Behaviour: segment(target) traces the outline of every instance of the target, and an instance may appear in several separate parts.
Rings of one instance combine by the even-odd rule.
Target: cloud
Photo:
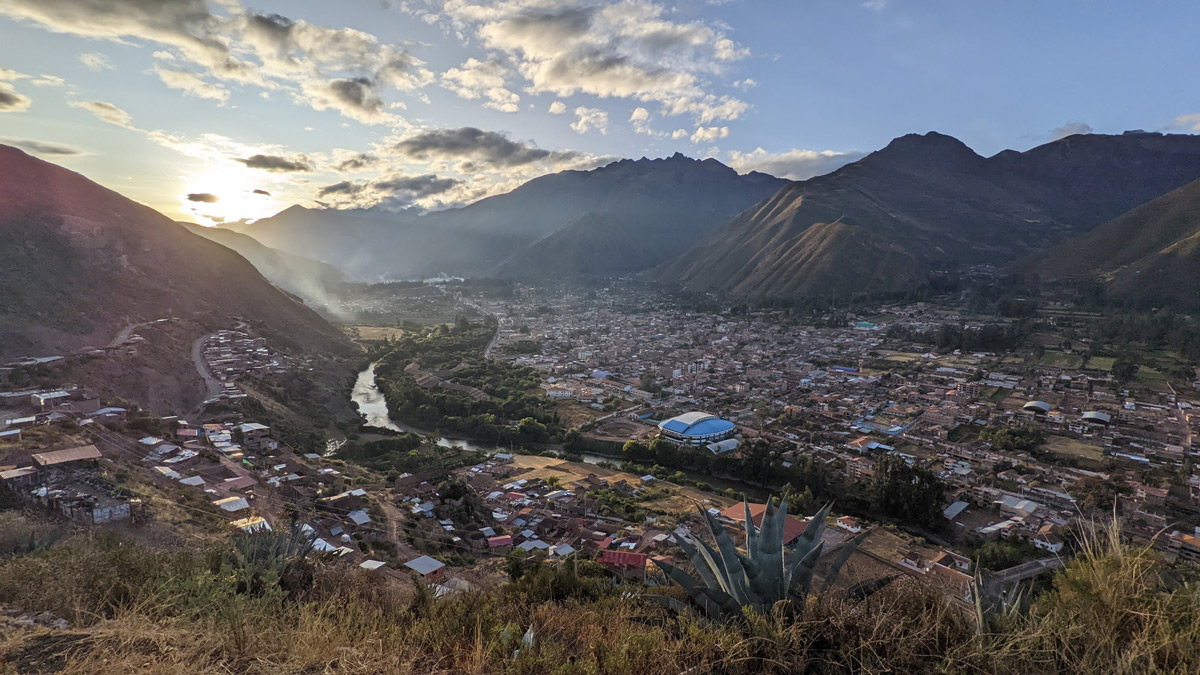
[[[251,191],[253,194],[267,196],[271,196],[271,193],[265,190],[261,189],[255,189]]]
[[[751,89],[757,86],[758,82],[751,78],[745,78],[745,79],[733,82],[733,86],[744,91]]]
[[[862,5],[863,8],[876,12],[882,12],[886,7],[888,3],[888,0],[866,0]]]
[[[1080,121],[1072,121],[1051,131],[1052,140],[1058,140],[1072,135],[1081,134],[1090,134],[1094,131],[1090,125]]]
[[[335,162],[334,169],[339,172],[354,171],[366,169],[375,166],[380,162],[380,158],[374,155],[367,153],[358,153],[341,150],[334,150]]]
[[[609,120],[608,113],[598,108],[589,108],[581,106],[574,109],[575,121],[570,124],[570,128],[581,135],[594,128],[602,134],[606,134]]]
[[[214,100],[223,103],[228,100],[230,92],[223,87],[207,82],[194,73],[188,71],[169,69],[156,64],[153,70],[164,84],[170,88],[180,90],[189,95],[204,99]]]
[[[759,147],[748,153],[734,151],[729,154],[728,165],[741,173],[757,171],[792,180],[803,180],[828,173],[864,157],[866,153],[854,151],[838,152],[830,150],[820,151],[801,149],[793,149],[778,153],[770,153]]]
[[[440,177],[432,174],[418,175],[389,174],[369,181],[344,181],[322,187],[317,194],[317,199],[328,200],[334,206],[364,208],[381,205],[393,208],[402,208],[427,198],[442,194],[459,185],[461,181],[456,179]]]
[[[471,127],[456,128],[424,131],[395,143],[392,150],[401,156],[411,160],[430,161],[457,159],[467,159],[497,167],[513,167],[526,165],[537,162],[570,160],[579,157],[578,153],[567,151],[551,151],[537,148],[531,145],[515,141],[500,133]]]
[[[646,108],[642,107],[637,107],[632,113],[629,119],[637,133],[652,135],[655,133],[649,124],[650,114]]]
[[[191,202],[211,203],[215,203],[219,201],[219,196],[209,193],[190,193],[186,195],[186,199]]]
[[[97,52],[86,52],[79,55],[79,60],[84,66],[93,71],[111,70],[115,68],[104,54]]]
[[[690,137],[691,142],[697,144],[707,142],[712,142],[719,139],[728,137],[729,133],[729,128],[724,126],[720,127],[708,127],[698,126],[695,131]]]
[[[244,158],[238,158],[234,160],[249,168],[281,173],[298,172],[312,172],[313,168],[306,158],[302,157],[291,159],[276,155],[257,154]]]
[[[27,151],[34,154],[52,156],[80,156],[86,154],[81,150],[70,146],[28,139],[12,138],[0,138],[0,143],[10,145]]]
[[[69,101],[68,106],[89,111],[96,117],[104,122],[128,129],[134,129],[131,115],[122,109],[111,103],[102,101],[94,100],[90,101]]]
[[[10,69],[0,67],[0,113],[7,112],[22,112],[28,109],[33,102],[30,98],[19,93],[10,84],[16,80],[25,79],[26,75]]]
[[[1178,115],[1173,121],[1171,127],[1189,130],[1195,132],[1200,132],[1200,113]]]
[[[565,103],[561,101],[556,100],[549,105],[548,112],[553,115],[561,115],[566,113],[567,109]]]
[[[320,111],[333,109],[352,119],[371,124],[390,121],[391,117],[384,110],[384,103],[377,90],[376,81],[365,77],[338,79],[321,82],[308,82],[303,86],[304,99],[315,109]]]
[[[31,83],[40,87],[61,87],[65,85],[65,80],[61,77],[47,74],[43,74],[36,78],[31,80]]]
[[[322,110],[332,109],[351,119],[369,123],[389,121],[381,93],[386,89],[410,92],[431,82],[434,76],[419,60],[400,47],[382,43],[372,34],[348,28],[333,29],[277,15],[263,15],[247,11],[238,0],[78,0],[6,0],[0,4],[0,14],[41,25],[51,31],[122,43],[145,41],[163,48],[154,53],[160,60],[179,61],[202,69],[195,79],[185,83],[181,75],[167,76],[164,81],[189,93],[216,100],[226,90],[211,81],[287,91],[296,103]],[[99,54],[85,54],[80,57],[83,64],[99,70],[108,63]],[[226,13],[211,12],[210,5],[221,7]]]
[[[693,103],[689,106],[670,106],[673,114],[707,114],[702,123],[720,119],[723,112],[703,112],[709,103],[722,104],[708,89],[711,77],[724,71],[729,64],[748,57],[750,52],[727,37],[715,23],[673,20],[674,12],[650,0],[602,0],[583,6],[568,6],[536,0],[518,0],[496,3],[473,0],[450,0],[443,9],[455,31],[473,31],[487,48],[502,52],[514,60],[517,71],[528,83],[529,93],[551,93],[562,97],[581,92],[602,98],[614,97],[667,104],[685,97]],[[741,107],[728,102],[726,111]]]
[[[520,96],[506,88],[506,81],[509,70],[497,61],[481,61],[474,58],[470,58],[458,67],[447,70],[442,76],[441,86],[468,100],[487,99],[483,106],[505,112],[514,113],[519,110]]]

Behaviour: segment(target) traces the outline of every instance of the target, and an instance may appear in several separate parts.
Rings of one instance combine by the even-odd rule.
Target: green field
[[[1103,452],[1102,447],[1067,437],[1051,435],[1047,439],[1043,449],[1057,454],[1067,456],[1099,462],[1103,460]]]
[[[1047,350],[1040,361],[1041,365],[1066,369],[1079,368],[1082,362],[1082,356],[1075,353]]]
[[[1087,363],[1087,368],[1106,372],[1111,371],[1112,367],[1116,360],[1114,357],[1098,356],[1092,356]]]

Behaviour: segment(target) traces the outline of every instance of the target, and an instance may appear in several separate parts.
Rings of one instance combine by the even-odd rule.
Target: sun
[[[264,178],[263,172],[227,165],[197,174],[182,177],[184,189],[180,196],[180,210],[203,226],[215,226],[229,221],[261,219],[273,215],[284,207],[275,195],[280,186],[270,177]]]

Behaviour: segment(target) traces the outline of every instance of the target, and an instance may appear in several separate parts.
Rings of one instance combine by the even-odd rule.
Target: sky
[[[1072,133],[1119,133],[1128,129],[1200,134],[1199,40],[1200,2],[893,0],[0,0],[0,142],[63,165],[175,218],[208,224],[265,217],[294,204],[337,208],[436,209],[466,204],[552,171],[595,168],[615,159],[683,155],[715,158],[742,172],[759,170],[798,180],[833,170],[907,133],[935,130],[958,137],[984,156],[1009,148],[1023,150]]]

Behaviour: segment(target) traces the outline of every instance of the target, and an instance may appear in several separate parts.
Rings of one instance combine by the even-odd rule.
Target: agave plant
[[[256,594],[265,587],[277,585],[288,587],[298,582],[288,574],[302,566],[306,558],[314,549],[315,540],[312,534],[294,523],[287,531],[262,530],[235,535],[232,549],[227,556],[228,568],[237,576],[239,589]]]
[[[784,533],[787,520],[787,502],[783,501],[777,510],[769,499],[760,527],[755,528],[748,503],[744,501],[745,516],[746,554],[739,552],[728,532],[713,516],[703,509],[698,510],[708,526],[716,545],[715,549],[699,537],[693,543],[682,537],[678,538],[679,544],[696,570],[699,579],[668,563],[655,561],[667,576],[686,591],[691,601],[710,619],[721,620],[740,615],[745,607],[767,614],[779,602],[802,602],[812,590],[815,567],[823,549],[821,538],[831,506],[827,504],[814,515],[805,531],[789,549],[784,544]],[[843,547],[825,575],[825,588],[834,582],[844,564],[870,533],[865,531]],[[852,594],[864,596],[885,585],[890,578],[881,583],[877,580],[851,590]],[[658,597],[660,601],[677,610],[688,609],[674,598]]]

